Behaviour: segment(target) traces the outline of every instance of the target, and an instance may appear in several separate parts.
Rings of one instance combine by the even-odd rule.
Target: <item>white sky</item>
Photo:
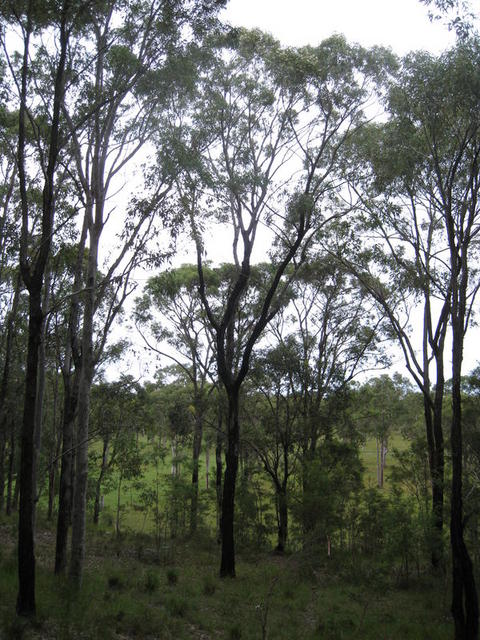
[[[455,36],[439,22],[431,23],[428,17],[428,9],[417,0],[236,0],[230,0],[223,14],[224,19],[234,26],[243,26],[249,28],[259,28],[272,34],[285,45],[296,46],[307,44],[315,45],[334,33],[343,33],[349,41],[357,42],[365,46],[381,45],[390,47],[401,56],[413,49],[426,49],[436,54],[453,44]]]

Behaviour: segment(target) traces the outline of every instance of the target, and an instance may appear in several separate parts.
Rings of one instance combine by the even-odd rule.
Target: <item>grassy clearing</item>
[[[204,639],[251,640],[265,638],[272,640],[312,639],[337,640],[361,639],[365,640],[446,639],[452,637],[452,625],[448,613],[444,582],[425,575],[418,576],[407,585],[397,585],[393,577],[375,570],[368,559],[347,562],[310,553],[279,557],[267,553],[239,552],[236,579],[220,580],[217,576],[219,550],[215,543],[201,537],[188,541],[171,541],[169,553],[157,559],[149,537],[127,536],[118,541],[105,531],[89,532],[85,580],[80,592],[73,591],[66,580],[52,576],[54,530],[40,519],[38,535],[37,619],[31,624],[15,618],[16,571],[15,550],[12,525],[3,519],[0,531],[5,542],[0,561],[0,638],[106,639],[155,638],[162,640]]]

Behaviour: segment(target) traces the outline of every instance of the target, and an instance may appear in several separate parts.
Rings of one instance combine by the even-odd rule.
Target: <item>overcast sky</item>
[[[315,45],[334,33],[343,33],[349,41],[357,42],[365,46],[382,45],[391,47],[397,53],[402,55],[413,49],[427,49],[434,53],[438,53],[449,47],[454,41],[454,35],[438,22],[432,24],[429,20],[427,8],[417,0],[230,0],[223,14],[225,20],[235,26],[256,27],[271,33],[285,45],[298,46],[306,44]]]

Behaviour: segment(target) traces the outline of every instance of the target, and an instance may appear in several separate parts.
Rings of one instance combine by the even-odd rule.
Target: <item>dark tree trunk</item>
[[[199,476],[199,462],[203,430],[203,418],[200,411],[202,411],[197,401],[193,441],[192,462],[192,491],[190,517],[190,533],[194,534],[197,528],[198,510]]]
[[[41,287],[36,292],[31,286],[29,301],[29,317],[27,363],[25,379],[25,394],[23,420],[21,438],[19,523],[18,532],[18,572],[19,580],[16,610],[19,615],[28,616],[35,615],[36,610],[35,597],[35,566],[34,543],[34,515],[36,492],[34,470],[36,462],[35,457],[35,421],[36,409],[38,361],[43,319],[43,315],[41,307]]]
[[[282,487],[278,487],[277,490],[278,518],[278,542],[275,551],[278,553],[284,553],[286,546],[288,534],[288,513],[287,502],[286,489]]]
[[[461,313],[456,315],[456,303],[455,298],[452,316],[453,338],[452,369],[452,407],[453,411],[451,429],[452,481],[451,508],[451,519],[450,526],[453,570],[452,593],[452,611],[455,628],[455,640],[478,640],[478,599],[472,562],[463,537],[464,524],[463,515],[462,477],[463,471],[461,389],[461,372],[463,352],[463,318]]]
[[[74,449],[74,427],[78,402],[80,371],[80,360],[78,342],[78,321],[80,309],[79,294],[72,296],[69,313],[67,339],[63,369],[64,400],[62,428],[62,449],[57,527],[55,566],[55,574],[65,573],[67,565],[67,551],[68,533],[71,522],[73,496],[75,456]],[[87,232],[87,224],[85,218],[84,221],[76,260],[74,280],[74,291],[80,291],[83,278],[83,263]],[[76,370],[72,374],[72,364]]]
[[[0,512],[2,512],[4,508],[5,502],[5,470],[6,448],[6,430],[0,428]]]
[[[223,471],[222,466],[222,437],[221,433],[222,423],[222,415],[220,412],[219,417],[219,421],[216,439],[215,457],[216,463],[216,476],[215,480],[216,494],[217,529],[217,542],[221,544],[221,523],[222,501],[222,475]]]
[[[235,386],[227,390],[228,396],[227,446],[226,457],[226,466],[224,480],[221,523],[222,535],[222,543],[220,577],[235,577],[234,519],[235,494],[239,455],[239,389]]]

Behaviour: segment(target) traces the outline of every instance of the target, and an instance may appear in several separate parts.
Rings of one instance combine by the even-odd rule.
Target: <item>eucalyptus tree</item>
[[[108,198],[120,188],[127,167],[154,134],[161,136],[162,111],[168,107],[170,93],[178,84],[175,71],[199,37],[212,26],[214,17],[222,2],[193,3],[186,0],[148,0],[136,2],[110,1],[99,4],[91,14],[91,29],[86,31],[78,49],[83,56],[82,66],[76,69],[76,92],[62,107],[62,114],[69,128],[72,155],[74,159],[74,176],[83,207],[86,231],[88,235],[84,290],[78,300],[81,311],[81,356],[78,387],[76,465],[72,525],[72,539],[70,576],[77,584],[81,583],[83,559],[85,551],[85,523],[88,462],[88,426],[89,398],[96,362],[107,339],[108,331],[127,297],[135,289],[131,277],[133,269],[139,264],[146,242],[154,227],[154,211],[160,211],[169,187],[168,181],[160,180],[147,206],[144,197],[132,195],[131,206],[108,211]],[[94,319],[107,287],[116,287],[116,301],[110,308],[96,354],[94,347]],[[111,249],[109,257],[102,266],[104,278],[98,278],[102,247],[102,235],[109,221],[117,228],[110,234],[110,240],[116,239],[116,249]]]
[[[452,418],[450,434],[452,457],[452,484],[450,526],[453,567],[453,612],[456,638],[478,638],[478,599],[471,560],[463,538],[461,375],[464,337],[471,320],[472,312],[480,282],[475,264],[478,254],[478,217],[480,130],[480,88],[478,70],[480,66],[480,47],[478,39],[469,39],[436,58],[424,53],[412,54],[403,60],[398,76],[392,83],[387,105],[390,118],[386,125],[379,128],[375,143],[377,185],[385,193],[378,208],[372,207],[371,192],[363,202],[370,217],[369,230],[380,231],[375,242],[368,247],[364,257],[377,259],[377,266],[368,271],[360,259],[350,264],[364,286],[385,310],[403,350],[408,369],[424,394],[425,415],[432,481],[434,518],[439,532],[443,521],[443,435],[441,427],[441,409],[444,387],[444,348],[448,325],[452,333]],[[418,293],[424,309],[423,340],[419,357],[398,311],[403,292]],[[434,360],[436,369],[436,388],[432,399],[429,367]],[[385,242],[386,252],[380,249],[379,242]],[[396,284],[386,281],[393,276]]]
[[[191,109],[178,114],[175,131],[180,151],[178,161],[185,168],[178,184],[180,207],[190,216],[192,233],[196,246],[201,298],[215,337],[218,373],[228,397],[227,445],[222,511],[222,554],[220,575],[235,576],[234,528],[234,502],[239,450],[239,400],[241,387],[247,375],[253,350],[263,331],[283,303],[283,294],[296,269],[305,259],[314,234],[342,214],[331,210],[331,199],[342,182],[335,172],[340,148],[363,120],[362,108],[371,96],[372,87],[381,72],[385,57],[347,44],[341,37],[333,37],[315,48],[283,50],[275,40],[260,33],[239,31],[223,46],[217,46],[210,64],[200,77],[197,97]],[[222,308],[213,307],[203,269],[205,252],[209,250],[207,234],[222,227],[229,233],[236,274]],[[253,261],[258,258],[258,236],[266,232],[264,243],[273,243],[270,259],[273,266],[256,301],[257,311],[243,340],[239,342],[235,334],[235,316],[249,292]],[[236,350],[241,355],[237,363],[233,360]]]
[[[480,284],[479,272],[474,266],[478,256],[478,234],[480,230],[480,162],[480,39],[472,39],[445,53],[436,60],[420,54],[406,61],[398,85],[392,95],[391,108],[394,117],[401,125],[408,122],[416,143],[415,147],[419,155],[418,168],[422,177],[418,190],[430,199],[431,205],[440,215],[444,231],[446,255],[450,271],[450,319],[452,331],[452,418],[450,436],[452,460],[452,482],[450,528],[453,568],[452,612],[454,617],[456,638],[478,639],[478,599],[472,563],[464,539],[463,492],[462,488],[463,456],[461,380],[464,338],[470,323],[473,303]]]
[[[365,129],[355,142],[349,161],[358,167],[356,175],[350,186],[359,194],[361,213],[358,217],[356,225],[348,230],[349,240],[347,250],[344,236],[340,236],[337,253],[338,261],[356,277],[361,287],[376,303],[388,321],[392,335],[400,347],[408,372],[422,393],[424,404],[424,417],[432,492],[432,516],[436,533],[432,541],[432,565],[438,567],[443,562],[444,458],[443,407],[445,384],[445,344],[448,330],[451,295],[450,273],[444,259],[444,239],[441,213],[432,204],[430,195],[418,189],[418,184],[424,178],[417,168],[418,155],[415,149],[402,143],[409,133],[407,124],[390,121],[383,125],[373,125]],[[422,308],[422,332],[415,331],[412,319],[416,308]]]
[[[11,76],[18,108],[17,164],[21,214],[20,257],[20,270],[28,293],[29,305],[29,320],[24,409],[21,446],[19,534],[19,590],[17,602],[17,613],[25,615],[35,614],[35,568],[34,545],[35,480],[36,463],[35,451],[39,426],[35,424],[41,400],[37,401],[37,387],[40,351],[46,310],[43,306],[44,281],[54,229],[56,197],[56,179],[62,147],[65,143],[61,118],[61,106],[65,98],[68,76],[69,43],[72,35],[92,3],[66,0],[60,3],[10,2],[2,9],[2,44]],[[37,99],[37,81],[35,61],[43,55],[44,48],[38,38],[48,28],[58,42],[49,67],[49,92]],[[6,29],[17,28],[22,44],[19,69],[5,36]],[[41,195],[39,203],[29,197],[29,187],[38,170]],[[31,128],[32,154],[26,151],[29,139],[26,128]]]

